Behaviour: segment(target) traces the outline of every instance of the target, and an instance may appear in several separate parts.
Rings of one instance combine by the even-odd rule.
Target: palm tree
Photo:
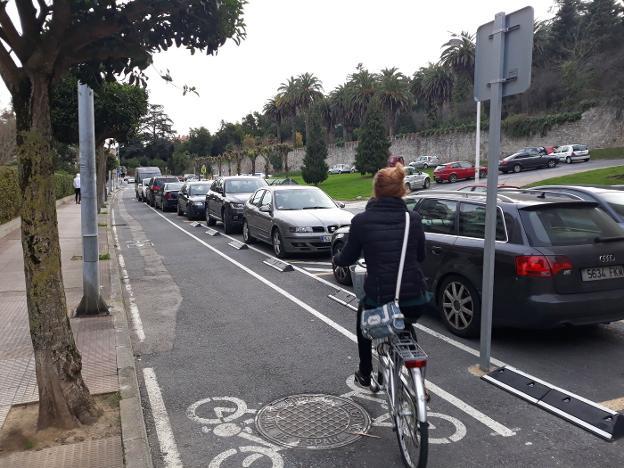
[[[323,92],[322,84],[317,77],[310,73],[306,72],[297,77],[297,93],[296,102],[298,111],[304,113],[306,132],[306,141],[307,143],[308,131],[308,112],[312,105],[324,97]]]
[[[379,76],[379,85],[378,93],[381,104],[386,114],[386,123],[389,137],[392,137],[395,123],[399,111],[407,109],[412,101],[409,86],[409,80],[395,67],[382,70]]]
[[[444,103],[448,102],[452,94],[453,84],[453,76],[445,66],[439,64],[430,64],[420,70],[421,76],[422,96],[430,109],[436,109],[441,107]]]
[[[285,111],[283,103],[283,99],[281,95],[277,94],[276,96],[268,100],[263,107],[263,111],[266,116],[272,121],[276,124],[277,130],[277,138],[281,143],[281,126],[282,120],[284,116]]]
[[[324,97],[318,101],[315,106],[316,106],[319,112],[322,122],[323,123],[327,133],[327,140],[328,144],[333,143],[334,132],[335,118],[331,105],[330,99],[325,97]]]
[[[352,128],[353,118],[353,109],[351,95],[351,89],[348,84],[341,84],[334,89],[330,94],[328,99],[329,107],[335,123],[339,123],[342,125],[343,141],[347,142],[349,135],[348,129]]]
[[[281,84],[278,89],[279,94],[281,97],[280,101],[282,105],[283,115],[287,115],[291,118],[292,128],[292,137],[293,147],[296,147],[296,118],[298,110],[297,104],[298,96],[298,81],[295,77],[291,76],[287,81]]]
[[[442,46],[443,50],[441,54],[440,61],[441,65],[451,70],[459,77],[465,78],[472,82],[474,79],[475,53],[475,39],[474,35],[464,31],[459,34],[453,33],[450,40]]]
[[[350,91],[348,94],[351,101],[351,107],[358,117],[361,120],[366,112],[369,103],[377,91],[378,83],[377,76],[364,68],[362,64],[358,64],[356,72],[349,76],[348,87]]]

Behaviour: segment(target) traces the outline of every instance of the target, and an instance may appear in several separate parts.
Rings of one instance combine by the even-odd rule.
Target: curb
[[[129,332],[126,310],[122,288],[122,283],[118,258],[116,254],[117,248],[112,237],[112,221],[113,203],[117,203],[117,191],[110,196],[108,201],[109,209],[107,220],[108,227],[107,236],[109,250],[113,264],[111,268],[111,296],[109,304],[110,312],[113,318],[116,336],[117,367],[121,399],[120,404],[120,414],[122,434],[122,442],[125,468],[153,468],[152,458],[145,425],[132,345]]]
[[[11,232],[16,229],[20,228],[21,224],[21,218],[17,217],[2,224],[0,224],[0,238],[7,236]],[[74,200],[74,195],[70,195],[60,199],[56,201],[56,208],[60,207],[60,206],[68,203],[72,200]]]

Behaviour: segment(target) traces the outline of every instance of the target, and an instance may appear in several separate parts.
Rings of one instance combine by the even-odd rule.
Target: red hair
[[[402,198],[406,193],[406,189],[404,184],[405,172],[403,165],[399,163],[394,167],[381,169],[376,174],[373,181],[375,198],[386,197],[391,197]]]

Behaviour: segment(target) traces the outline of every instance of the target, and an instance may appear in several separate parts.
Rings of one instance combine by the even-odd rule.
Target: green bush
[[[502,128],[507,135],[515,138],[522,137],[526,137],[534,135],[546,136],[548,132],[553,126],[580,120],[582,116],[582,112],[569,112],[542,116],[531,116],[520,114],[510,116],[503,120],[502,124]]]
[[[21,202],[21,193],[19,189],[17,167],[13,166],[0,166],[0,224],[8,221],[18,216]],[[56,198],[59,199],[73,194],[73,175],[65,173],[55,173],[55,190]]]

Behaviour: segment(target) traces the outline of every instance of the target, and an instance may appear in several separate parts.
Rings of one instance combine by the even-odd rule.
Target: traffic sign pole
[[[481,331],[480,356],[480,369],[486,372],[490,370],[492,321],[492,309],[493,301],[497,206],[498,165],[500,153],[500,133],[504,77],[506,13],[499,13],[495,16],[493,36],[495,56],[491,58],[496,62],[497,77],[490,82],[490,110],[488,150],[488,163],[485,238],[482,289]]]

